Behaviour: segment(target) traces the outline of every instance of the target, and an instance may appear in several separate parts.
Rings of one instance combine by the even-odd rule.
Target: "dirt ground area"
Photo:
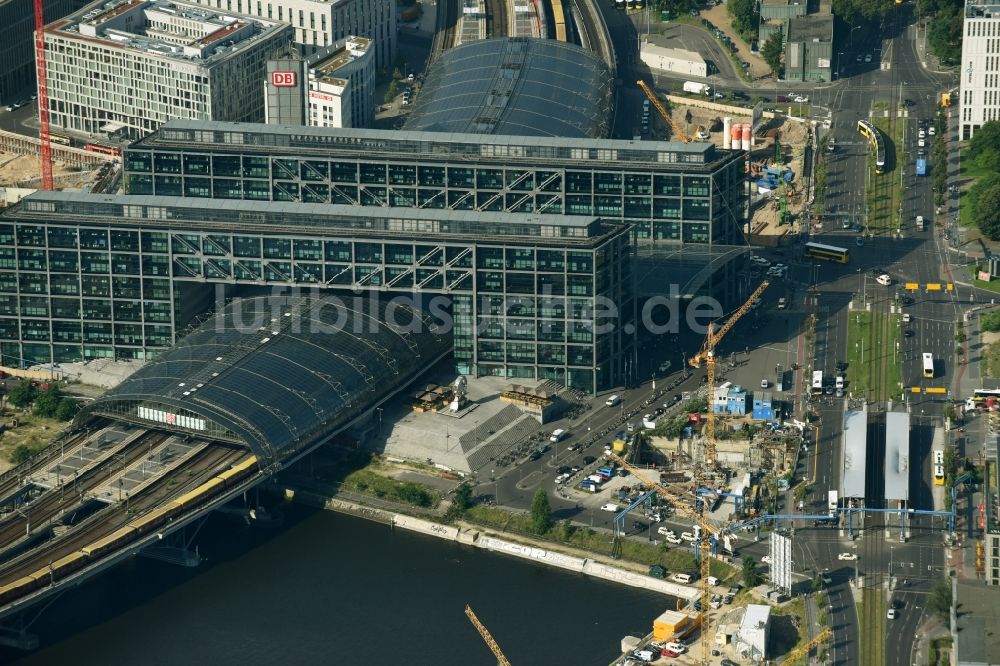
[[[38,157],[6,152],[0,152],[0,186],[21,187],[32,187],[37,185],[37,181],[40,177],[40,161]],[[53,166],[53,175],[58,181],[59,188],[81,188],[92,183],[100,166],[96,166],[91,170],[84,170],[78,167],[71,166],[64,162],[54,161]]]
[[[13,467],[12,456],[17,446],[25,444],[34,449],[38,449],[52,441],[69,423],[41,417],[9,406],[0,413],[0,426],[3,430],[0,434],[0,473]],[[18,425],[14,428],[15,419]]]
[[[760,78],[770,74],[770,68],[761,58],[750,52],[749,45],[732,29],[731,20],[724,4],[700,12],[700,16],[713,24],[729,37],[737,48],[737,54],[739,58],[750,63],[750,71],[754,79]]]
[[[795,216],[800,213],[806,201],[802,176],[802,158],[807,135],[806,127],[803,122],[785,117],[770,120],[762,131],[766,136],[755,136],[750,166],[756,171],[775,166],[774,142],[776,137],[781,143],[784,166],[792,170],[794,176],[789,193],[789,211]],[[669,107],[674,124],[692,138],[701,126],[710,131],[709,141],[718,147],[723,148],[723,117],[730,116],[735,124],[749,123],[749,115],[727,114],[718,110],[675,104]],[[778,225],[779,211],[777,199],[772,197],[771,201],[754,209],[751,227],[752,233],[762,235],[784,235],[797,226]],[[665,123],[654,116],[658,123],[655,127],[659,136],[672,135]],[[756,197],[756,186],[752,192]]]

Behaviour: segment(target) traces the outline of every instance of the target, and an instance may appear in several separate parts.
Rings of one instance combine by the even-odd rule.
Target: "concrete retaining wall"
[[[706,98],[680,96],[678,95],[664,95],[665,98],[673,104],[690,106],[699,108],[703,108],[717,111],[723,114],[750,117],[752,114],[752,108],[717,103],[710,101]],[[775,116],[774,112],[766,111],[762,111],[762,117],[767,118],[772,118]]]
[[[482,548],[544,563],[560,568],[576,572],[585,572],[587,560],[521,544],[513,543],[487,536],[480,536],[475,545]]]
[[[700,594],[698,590],[694,588],[616,568],[588,559],[583,573],[613,582],[649,590],[681,598],[690,601],[696,599]]]
[[[448,540],[457,540],[459,530],[455,527],[443,525],[413,517],[397,514],[392,516],[392,524],[398,527],[428,535],[442,538]]]

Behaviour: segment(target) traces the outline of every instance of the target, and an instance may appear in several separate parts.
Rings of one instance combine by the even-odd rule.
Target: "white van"
[[[550,442],[555,443],[560,441],[569,433],[564,429],[557,429],[550,435]]]
[[[671,576],[672,580],[680,584],[690,584],[694,578],[689,574],[680,573],[676,573]]]
[[[618,504],[612,503],[605,503],[601,508],[602,511],[610,512],[615,513],[619,512],[621,510]]]
[[[622,401],[619,395],[612,395],[606,400],[605,405],[608,407],[613,407],[617,405]]]

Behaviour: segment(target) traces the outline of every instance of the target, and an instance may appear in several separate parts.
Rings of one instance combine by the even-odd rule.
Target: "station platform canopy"
[[[885,500],[908,501],[910,420],[908,414],[904,412],[889,412],[885,415],[886,421],[885,431],[886,435],[884,476],[885,480]]]
[[[607,65],[593,53],[576,45],[548,39],[520,38],[498,38],[470,42],[446,51],[433,63],[404,128],[419,131],[597,139],[608,137],[615,80]]]
[[[843,463],[842,496],[846,498],[865,498],[865,482],[867,441],[868,411],[852,411],[846,413],[843,434]]]
[[[78,426],[97,415],[201,438],[247,446],[258,456],[262,468],[279,463],[346,426],[409,383],[451,350],[451,332],[409,302],[376,298],[343,299],[324,294],[235,299],[174,346],[83,409],[77,416]]]

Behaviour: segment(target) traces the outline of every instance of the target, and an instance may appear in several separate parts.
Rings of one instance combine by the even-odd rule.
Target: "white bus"
[[[922,353],[922,370],[924,378],[934,378],[934,361],[932,353]]]
[[[821,395],[823,392],[823,371],[814,371],[812,375],[811,391],[813,395]]]

